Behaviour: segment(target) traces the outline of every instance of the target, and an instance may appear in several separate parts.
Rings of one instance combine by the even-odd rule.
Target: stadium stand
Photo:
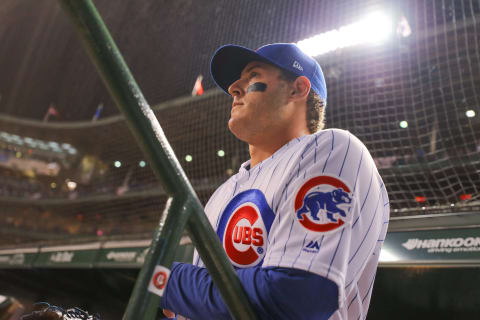
[[[427,255],[406,247],[412,230],[425,231],[425,237],[411,245],[419,248],[430,239],[478,239],[480,193],[480,0],[366,0],[290,1],[286,0],[238,1],[234,5],[221,1],[119,1],[95,0],[97,6],[157,118],[201,201],[205,203],[215,188],[233,174],[248,157],[248,147],[234,138],[227,128],[231,99],[215,87],[209,75],[209,58],[219,45],[233,43],[253,48],[272,42],[297,42],[330,32],[338,32],[373,12],[383,12],[390,20],[391,33],[382,43],[347,45],[314,56],[323,67],[328,87],[327,128],[343,128],[358,136],[370,150],[388,190],[397,247],[410,254],[414,262],[422,261]],[[166,195],[140,150],[126,123],[87,57],[72,27],[57,2],[4,0],[0,6],[0,171],[0,284],[14,292],[20,285],[38,293],[51,285],[51,268],[61,283],[72,284],[70,292],[86,293],[99,282],[108,290],[96,292],[96,299],[117,303],[116,318],[122,312],[135,278],[135,271],[115,273],[114,268],[134,269],[142,265],[146,251],[165,205]],[[402,318],[433,317],[433,308],[442,316],[473,319],[479,316],[475,303],[478,295],[472,293],[478,278],[478,269],[462,269],[461,281],[456,271],[417,269],[399,271],[385,268],[379,274],[381,295],[374,296],[378,303],[371,316],[381,319],[387,314],[396,319],[395,307],[381,300],[382,296],[396,302],[411,299],[409,306],[421,303],[423,310],[397,312]],[[460,265],[458,258],[470,266],[479,264],[477,256],[480,244],[464,248],[465,256],[441,256],[443,265]],[[463,292],[464,304],[459,297],[433,305],[422,300],[425,296],[445,299],[452,292]],[[192,89],[201,75],[204,94],[191,97]],[[87,289],[72,283],[68,268],[75,270]],[[189,260],[192,247],[179,251],[178,260]],[[435,286],[446,273],[450,285],[447,289]],[[425,289],[416,295],[412,287],[425,280]],[[398,285],[407,276],[412,285],[398,290]],[[457,313],[450,314],[439,307],[441,303]],[[439,230],[430,230],[435,217],[442,218],[435,223]],[[91,273],[79,274],[78,269],[92,269]],[[56,296],[65,296],[62,288],[55,291]],[[34,301],[39,297],[20,292]],[[189,245],[188,238],[183,238],[182,245]]]

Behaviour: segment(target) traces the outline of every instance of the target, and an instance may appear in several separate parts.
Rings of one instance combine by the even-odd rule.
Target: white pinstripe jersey
[[[294,139],[282,147],[271,156],[250,169],[248,161],[242,165],[239,171],[214,192],[205,209],[209,220],[216,231],[231,261],[236,267],[263,266],[276,266],[306,270],[334,281],[339,287],[339,308],[330,319],[365,319],[368,309],[381,246],[385,237],[389,218],[389,201],[385,187],[370,154],[361,141],[347,131],[336,129],[326,129],[314,134]],[[204,266],[195,251],[194,264]]]

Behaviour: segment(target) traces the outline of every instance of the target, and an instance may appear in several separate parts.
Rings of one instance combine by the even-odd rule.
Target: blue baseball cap
[[[321,68],[317,61],[303,52],[298,46],[292,43],[277,43],[265,45],[255,51],[241,46],[231,44],[222,46],[216,51],[211,60],[211,74],[216,84],[228,94],[228,89],[231,84],[240,78],[242,71],[248,63],[255,61],[259,61],[267,63],[298,76],[305,76],[310,80],[312,89],[322,98],[326,101],[327,93],[325,79]]]

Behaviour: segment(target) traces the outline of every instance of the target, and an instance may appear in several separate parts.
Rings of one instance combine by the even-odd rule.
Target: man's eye
[[[254,72],[251,72],[250,75],[249,79],[250,77],[250,79],[255,77],[258,76],[258,73]]]

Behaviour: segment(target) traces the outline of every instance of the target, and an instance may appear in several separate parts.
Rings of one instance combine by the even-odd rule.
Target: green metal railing
[[[170,268],[173,261],[174,254],[184,229],[186,229],[234,319],[257,319],[244,290],[234,270],[221,246],[218,238],[207,219],[200,202],[172,150],[157,119],[144,97],[95,7],[91,0],[58,0],[75,25],[86,50],[119,108],[124,115],[130,128],[147,158],[155,174],[160,180],[169,196],[165,210],[155,232],[151,247],[140,272],[123,319],[128,320],[155,320],[161,297],[147,290],[155,267],[159,265]]]

